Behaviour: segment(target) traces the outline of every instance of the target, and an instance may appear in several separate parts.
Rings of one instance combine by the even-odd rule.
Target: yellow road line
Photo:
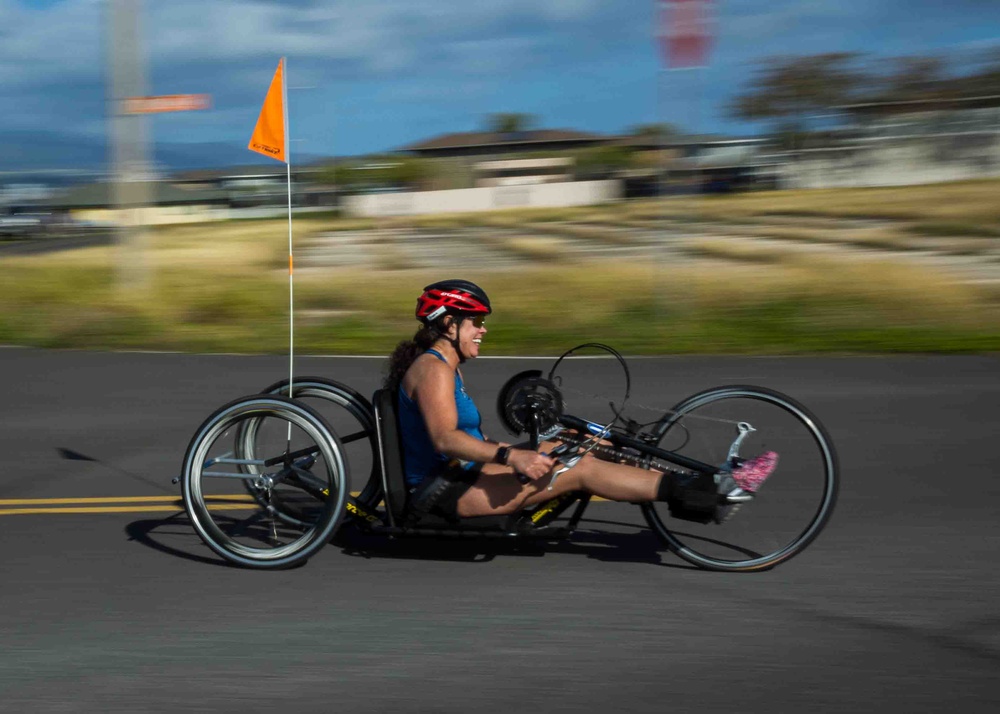
[[[177,505],[155,505],[141,506],[73,507],[0,509],[0,515],[49,514],[115,513],[179,512],[184,510],[182,505],[178,503]],[[255,504],[235,504],[231,505],[221,504],[216,505],[212,504],[208,506],[210,511],[231,510],[252,510],[258,508]]]
[[[184,510],[183,501],[177,496],[133,496],[131,497],[104,497],[17,499],[0,499],[0,506],[13,506],[13,508],[0,508],[0,515],[80,514],[95,513],[129,513],[176,512]],[[251,496],[238,494],[225,496],[206,496],[206,502],[210,511],[255,509],[258,507]],[[601,497],[593,497],[591,502],[606,501]],[[107,504],[126,503],[135,505],[108,505]],[[355,491],[350,494],[356,498],[360,492]]]
[[[139,497],[100,497],[66,498],[20,499],[0,499],[0,506],[41,505],[78,504],[95,503],[144,503],[167,502],[181,503],[181,499],[177,496],[143,496]],[[230,500],[249,501],[253,498],[248,494],[227,496],[205,497],[211,500]]]
[[[0,506],[13,506],[13,508],[0,508],[0,515],[78,514],[93,513],[125,513],[176,512],[184,510],[183,500],[175,496],[134,496],[128,497],[39,498],[35,499],[0,499]],[[205,496],[209,511],[257,509],[257,505],[249,494],[236,494],[220,496]],[[136,505],[108,505],[107,504],[126,503]],[[360,492],[352,492],[351,495],[356,497]]]

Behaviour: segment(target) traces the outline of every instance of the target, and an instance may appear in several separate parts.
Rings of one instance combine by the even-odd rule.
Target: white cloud
[[[506,69],[529,66],[536,58],[540,44],[537,39],[525,37],[501,37],[482,40],[454,41],[446,48],[447,60],[456,67],[460,67],[464,73],[496,77],[501,76]]]
[[[587,18],[595,13],[600,5],[599,0],[547,0],[547,2],[533,3],[549,17],[558,20],[574,20]]]
[[[356,73],[382,75],[425,65],[438,57],[470,57],[478,41],[491,57],[453,68],[460,72],[465,65],[474,73],[488,67],[502,71],[505,57],[517,65],[519,56],[490,53],[500,35],[503,43],[538,46],[537,36],[561,24],[584,21],[615,0],[494,0],[490,3],[470,0],[340,0],[293,4],[261,0],[176,0],[143,2],[142,28],[150,71],[177,63],[212,64],[286,55],[291,58],[348,63]],[[99,79],[105,74],[108,2],[100,0],[69,0],[42,8],[30,8],[14,0],[0,0],[0,66],[6,86]]]
[[[355,60],[372,72],[392,71],[436,53],[442,45],[466,42],[468,37],[484,34],[504,22],[520,20],[526,23],[524,32],[541,22],[586,18],[598,8],[597,0],[552,0],[548,3],[529,0],[498,0],[489,3],[464,0],[357,2],[328,2],[305,8],[287,8],[271,2],[237,2],[233,0],[177,0],[151,7],[152,22],[147,33],[154,56],[166,60],[244,59],[255,56],[282,55],[339,60]]]
[[[607,123],[618,112],[623,127],[642,121],[629,106],[646,106],[639,93],[604,103],[593,90],[595,78],[605,76],[611,97],[619,86],[648,86],[634,77],[655,77],[658,56],[653,39],[654,0],[141,0],[151,92],[205,92],[213,95],[213,111],[156,119],[159,135],[184,138],[239,133],[253,120],[279,55],[288,56],[291,85],[317,85],[317,91],[297,93],[292,101],[303,108],[297,129],[314,120],[313,134],[321,134],[323,102],[357,112],[356,132],[385,133],[377,142],[396,143],[387,133],[422,120],[419,131],[433,131],[438,118],[509,102],[535,108],[584,102]],[[948,27],[959,27],[950,41],[996,36],[998,0],[865,0],[716,0],[718,37],[712,49],[713,92],[730,94],[764,56],[865,48],[864,41],[881,53],[921,52]],[[0,0],[0,97],[5,107],[0,127],[25,126],[67,131],[102,125],[107,67],[107,0],[68,0],[31,7],[21,0]],[[582,123],[584,116],[567,109],[562,124]],[[406,112],[395,116],[392,102],[407,103]]]
[[[380,75],[410,67],[421,67],[434,58],[494,37],[521,38],[547,34],[565,24],[586,21],[601,8],[600,0],[497,0],[490,2],[463,0],[383,0],[379,2],[332,1],[292,10],[270,2],[240,2],[217,0],[206,6],[203,0],[177,0],[156,10],[164,19],[156,24],[162,32],[152,40],[155,54],[169,60],[185,58],[216,59],[243,59],[254,56],[276,55],[354,63],[360,70]],[[181,16],[196,18],[182,33],[170,30]]]
[[[68,79],[97,78],[103,70],[104,55],[100,47],[101,25],[103,20],[102,3],[97,0],[71,0],[47,9],[31,9],[13,0],[0,0],[0,25],[3,29],[0,39],[0,68],[5,86],[17,85],[21,86]]]
[[[807,34],[812,30],[824,30],[829,22],[848,19],[859,14],[859,8],[846,2],[830,0],[775,0],[767,3],[751,3],[721,7],[717,12],[717,19],[725,19],[719,24],[725,36],[763,42],[783,33],[794,31]]]

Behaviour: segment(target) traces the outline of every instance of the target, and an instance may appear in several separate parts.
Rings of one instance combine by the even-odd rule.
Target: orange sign
[[[211,103],[209,94],[180,94],[178,95],[169,95],[142,97],[131,97],[123,99],[123,114],[143,114],[199,110],[208,109]]]

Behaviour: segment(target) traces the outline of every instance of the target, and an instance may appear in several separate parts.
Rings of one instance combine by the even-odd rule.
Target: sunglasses
[[[470,319],[474,327],[478,329],[483,327],[485,323],[485,316],[480,316],[482,315],[471,318]]]

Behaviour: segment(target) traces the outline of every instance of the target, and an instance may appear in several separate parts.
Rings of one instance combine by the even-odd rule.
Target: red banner
[[[658,0],[657,36],[666,66],[676,68],[703,66],[707,63],[707,56],[711,38],[711,0]]]

